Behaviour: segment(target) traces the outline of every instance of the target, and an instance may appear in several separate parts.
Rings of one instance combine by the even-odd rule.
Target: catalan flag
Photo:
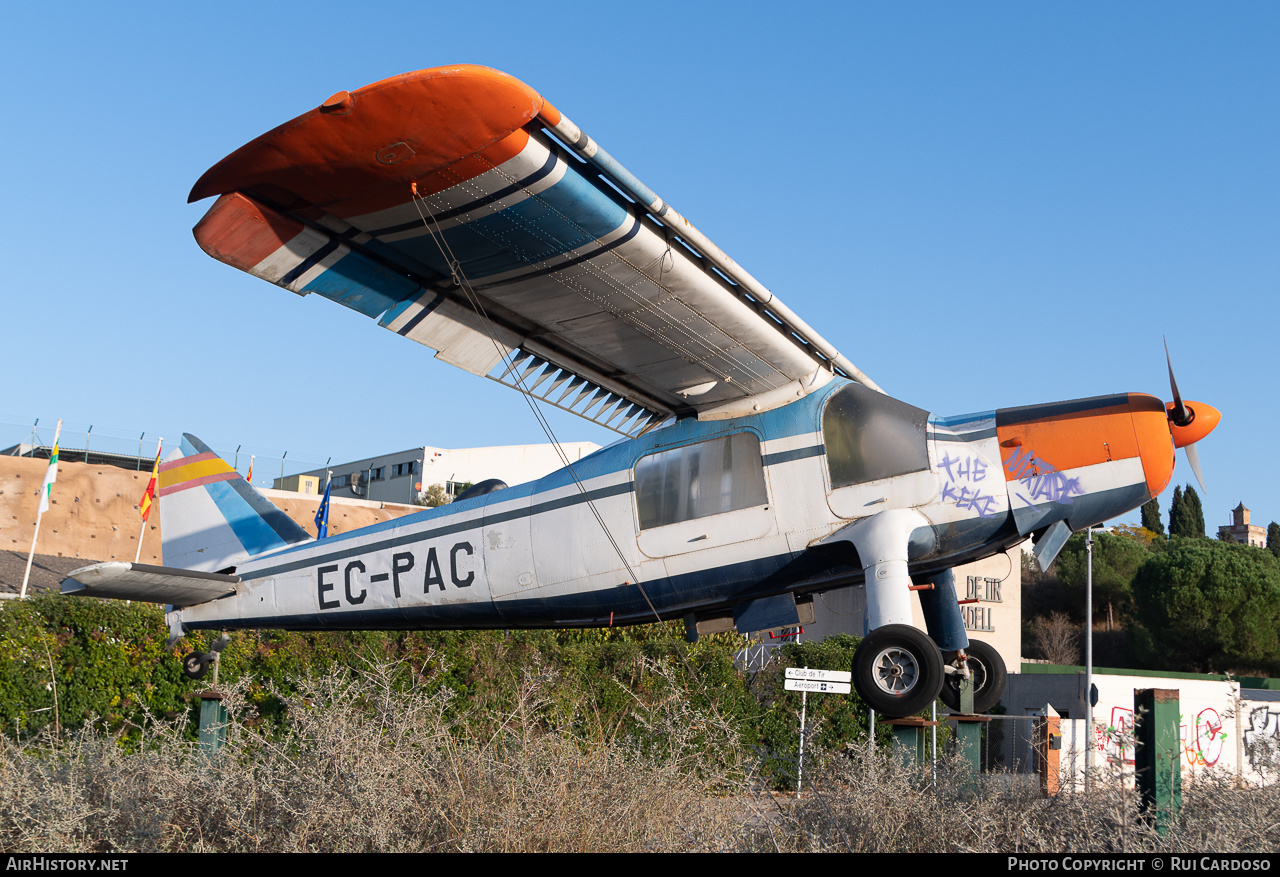
[[[152,474],[142,498],[139,503],[139,511],[144,522],[148,520],[156,495],[160,461],[160,454],[158,450],[154,465]]]
[[[38,510],[38,516],[48,511],[52,487],[56,481],[58,468],[59,452],[58,443],[55,439],[49,466],[46,471],[40,493],[40,500]]]

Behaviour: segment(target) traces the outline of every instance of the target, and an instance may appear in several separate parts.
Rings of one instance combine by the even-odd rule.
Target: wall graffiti
[[[1180,735],[1185,757],[1189,766],[1213,766],[1217,764],[1221,756],[1225,740],[1227,736],[1223,729],[1223,722],[1216,709],[1210,707],[1203,710],[1196,716],[1193,730],[1189,732],[1187,721],[1183,721],[1180,728]]]
[[[1133,709],[1117,706],[1112,708],[1110,726],[1095,725],[1095,744],[1098,751],[1104,753],[1108,763],[1134,765],[1133,738]]]
[[[999,499],[991,493],[991,484],[997,483],[994,479],[988,483],[987,476],[992,466],[980,456],[968,455],[953,458],[947,450],[936,467],[943,472],[942,501],[956,505],[959,509],[972,509],[982,517],[993,517],[1002,511]]]
[[[1249,728],[1244,733],[1244,750],[1251,767],[1264,776],[1273,775],[1280,772],[1280,704],[1269,706],[1257,706],[1249,712]]]
[[[1211,767],[1217,764],[1221,757],[1227,736],[1221,716],[1216,709],[1209,707],[1199,712],[1190,723],[1184,716],[1180,722],[1180,742],[1187,765],[1191,767]],[[1130,708],[1117,706],[1112,708],[1109,726],[1095,726],[1095,744],[1099,752],[1104,753],[1110,763],[1134,764],[1133,738],[1134,730],[1134,711]]]

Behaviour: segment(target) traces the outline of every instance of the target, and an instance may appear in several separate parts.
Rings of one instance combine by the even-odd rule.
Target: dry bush
[[[1080,662],[1080,641],[1082,633],[1080,626],[1074,624],[1066,614],[1061,612],[1053,612],[1046,618],[1037,618],[1033,623],[1034,643],[1042,658],[1054,664],[1065,665],[1074,665]]]
[[[344,671],[304,682],[296,695],[285,695],[289,728],[272,736],[253,729],[247,682],[227,692],[232,718],[227,743],[215,758],[203,758],[180,724],[151,721],[125,746],[118,737],[92,730],[60,741],[0,742],[0,849],[47,852],[250,851],[681,851],[1027,852],[1268,851],[1280,844],[1280,787],[1237,791],[1226,776],[1212,772],[1184,782],[1184,806],[1171,835],[1161,839],[1139,813],[1137,794],[1112,778],[1099,779],[1094,791],[1043,798],[1033,777],[1004,774],[971,775],[958,760],[908,770],[892,752],[857,746],[836,754],[807,749],[805,793],[801,801],[751,795],[736,732],[715,715],[692,708],[673,686],[637,707],[642,733],[605,738],[573,730],[599,726],[595,716],[568,715],[554,701],[555,675],[535,665],[522,675],[515,706],[485,722],[487,737],[476,740],[450,709],[452,692],[397,686],[396,667],[379,666],[360,674]]]
[[[1173,832],[1161,838],[1139,811],[1138,793],[1110,777],[1100,778],[1090,793],[1042,796],[1035,777],[987,773],[975,778],[959,760],[942,760],[935,770],[904,767],[892,753],[852,747],[847,758],[829,760],[810,794],[778,819],[767,833],[756,832],[751,842],[756,848],[795,851],[919,853],[957,852],[1046,853],[1079,852],[1268,852],[1280,842],[1280,787],[1238,790],[1228,775],[1213,773],[1184,781],[1183,806]]]
[[[227,742],[215,759],[204,759],[177,726],[150,721],[139,744],[127,752],[114,737],[90,730],[61,745],[5,743],[0,751],[0,847],[11,850],[68,851],[387,851],[462,850],[509,851],[688,850],[720,846],[738,832],[735,816],[716,796],[739,776],[732,758],[708,772],[695,753],[708,739],[736,751],[732,731],[712,716],[698,714],[676,694],[642,710],[648,733],[641,739],[618,739],[590,744],[565,729],[546,730],[546,689],[555,681],[537,668],[523,678],[519,705],[489,740],[471,740],[445,717],[451,693],[396,689],[392,668],[378,667],[360,675],[338,672],[305,683],[297,695],[284,695],[290,726],[286,734],[268,738],[233,720]],[[224,700],[234,719],[250,718],[253,711],[239,685]]]

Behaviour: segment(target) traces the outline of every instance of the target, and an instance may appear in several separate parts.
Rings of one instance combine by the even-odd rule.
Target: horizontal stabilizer
[[[62,593],[111,599],[119,599],[187,606],[208,602],[232,594],[240,580],[237,576],[211,573],[117,561],[96,564],[75,570],[62,583]]]

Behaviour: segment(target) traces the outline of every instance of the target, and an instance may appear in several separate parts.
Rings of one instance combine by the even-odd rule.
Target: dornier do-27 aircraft
[[[1131,510],[1160,493],[1172,477],[1175,447],[1190,447],[1214,428],[1220,414],[1200,403],[1128,394],[940,417],[890,397],[761,284],[529,86],[493,69],[464,65],[413,72],[337,95],[232,153],[197,181],[189,200],[218,197],[194,233],[208,255],[299,295],[317,294],[435,351],[436,358],[617,431],[626,438],[531,484],[480,484],[451,504],[327,539],[312,539],[193,436],[163,463],[160,484],[164,567],[109,562],[73,572],[63,591],[169,603],[169,630],[257,628],[332,629],[593,627],[683,618],[689,631],[773,629],[810,617],[814,593],[865,584],[868,629],[854,660],[855,687],[873,708],[890,717],[917,713],[939,695],[956,708],[960,678],[974,678],[978,711],[994,706],[1004,688],[1004,668],[996,651],[966,637],[951,569],[1031,539],[1046,566],[1071,532]],[[919,594],[928,636],[912,626],[912,592]],[[194,676],[210,656],[196,653],[186,663]]]

